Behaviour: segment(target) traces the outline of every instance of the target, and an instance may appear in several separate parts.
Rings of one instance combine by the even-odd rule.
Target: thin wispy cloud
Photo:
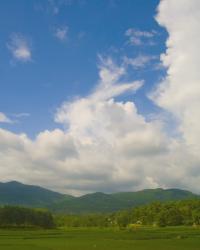
[[[123,59],[125,65],[130,65],[135,69],[144,68],[152,63],[152,61],[154,61],[158,59],[158,56],[148,55],[141,54],[136,57],[132,58],[125,56]]]
[[[73,0],[48,0],[49,8],[51,11],[53,15],[58,15],[60,11],[61,8],[65,6],[68,6],[72,4]]]
[[[12,123],[12,120],[5,114],[1,112],[0,113],[0,123]]]
[[[128,28],[130,29],[126,30],[125,35],[126,36],[128,37],[128,43],[131,45],[135,46],[148,45],[154,45],[153,38],[156,34],[156,32],[154,31],[144,31],[132,28]]]
[[[21,113],[13,114],[9,114],[9,116],[6,114],[2,112],[0,112],[0,123],[4,123],[13,124],[19,123],[21,119],[31,116],[30,115],[29,113]]]
[[[27,62],[31,61],[32,57],[31,45],[29,41],[21,34],[12,34],[8,43],[7,42],[7,47],[10,51],[12,55],[12,57],[16,60],[23,62]]]
[[[16,113],[18,114],[14,114],[11,116],[18,118],[23,118],[28,117],[31,115],[28,113]]]
[[[62,41],[62,42],[67,40],[68,36],[68,32],[69,28],[66,26],[62,26],[64,27],[59,27],[55,29],[54,36],[61,41]]]

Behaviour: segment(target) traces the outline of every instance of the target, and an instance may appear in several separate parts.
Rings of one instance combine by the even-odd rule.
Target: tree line
[[[54,219],[53,218],[52,214],[48,211],[41,209],[37,209],[27,208],[15,206],[5,206],[0,208],[0,227],[30,227],[47,228],[51,228],[55,227]]]
[[[81,214],[60,215],[56,214],[52,215],[49,211],[42,209],[36,209],[13,206],[5,206],[0,208],[0,227],[34,227],[43,228],[66,227],[109,227],[128,228],[145,225],[152,226],[159,226],[161,227],[166,226],[193,225],[197,226],[200,225],[200,202],[199,198],[194,200],[188,200],[165,202],[166,203],[159,202],[155,202],[148,205],[140,206],[127,210],[120,211],[108,214],[101,213],[97,214]]]
[[[155,202],[151,204],[143,206],[138,207],[127,211],[121,211],[116,214],[116,220],[118,225],[122,227],[126,226],[129,224],[153,225],[162,226],[169,226],[192,225],[200,225],[200,200],[196,199],[197,200],[190,200],[174,201],[162,203],[163,202]]]
[[[55,215],[55,221],[58,226],[75,227],[116,227],[123,228],[128,227],[131,225],[140,225],[161,226],[159,227],[168,226],[191,225],[200,225],[200,200],[196,199],[197,200],[188,200],[165,202],[166,203],[159,202],[155,202],[148,205],[140,206],[128,210],[120,211],[114,213],[108,214],[101,214],[71,215]]]

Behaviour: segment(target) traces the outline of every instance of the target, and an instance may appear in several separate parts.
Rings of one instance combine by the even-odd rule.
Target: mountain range
[[[112,212],[119,210],[133,207],[150,203],[156,201],[184,200],[185,199],[199,199],[200,196],[189,191],[178,189],[163,189],[159,188],[155,189],[146,189],[141,191],[133,192],[121,192],[109,194],[98,192],[77,197],[56,192],[37,186],[30,185],[26,185],[15,181],[4,183],[0,183],[0,206],[5,205],[16,205],[30,207],[40,207],[47,208],[54,212],[63,213],[89,213]]]

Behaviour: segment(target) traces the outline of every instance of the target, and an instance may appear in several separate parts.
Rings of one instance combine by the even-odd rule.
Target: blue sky
[[[10,0],[1,2],[0,14],[1,18],[0,29],[0,70],[1,74],[0,85],[0,102],[1,112],[5,113],[10,119],[17,122],[0,124],[2,127],[18,133],[25,132],[32,138],[39,132],[45,129],[52,129],[59,126],[53,119],[54,114],[63,101],[70,100],[77,96],[84,96],[91,92],[98,80],[98,56],[111,56],[117,62],[122,62],[124,57],[135,58],[140,55],[157,57],[146,65],[138,68],[130,67],[128,77],[134,80],[144,79],[145,83],[135,96],[128,94],[120,96],[118,100],[134,100],[138,108],[138,112],[145,114],[157,111],[157,107],[146,97],[146,93],[151,90],[164,74],[164,69],[155,69],[159,63],[159,56],[165,49],[166,31],[158,25],[154,18],[159,0],[130,0],[120,1],[116,0],[86,1],[82,0],[72,1],[65,0],[45,1],[29,1],[23,0],[19,2]],[[25,40],[31,54],[27,61],[14,57],[9,46],[16,36]],[[151,39],[144,37],[142,45],[136,45],[128,43],[129,36],[124,35],[129,28],[145,32],[156,32]],[[63,37],[56,37],[57,30],[64,31]],[[30,114],[19,117],[14,116],[22,113]]]
[[[5,0],[0,2],[0,171],[0,181],[16,180],[25,183],[39,185],[65,193],[77,195],[98,191],[111,192],[140,190],[146,188],[177,188],[188,189],[199,193],[200,167],[200,92],[199,57],[200,1],[195,0],[184,1],[180,0],[29,0],[11,1]]]

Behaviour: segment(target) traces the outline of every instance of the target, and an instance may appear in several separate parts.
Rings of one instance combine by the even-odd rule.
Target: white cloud
[[[138,56],[134,58],[130,58],[125,56],[123,59],[124,59],[124,63],[127,65],[130,65],[135,69],[143,68],[150,64],[151,62],[156,60],[158,56],[148,55],[141,54],[139,55]]]
[[[199,124],[200,120],[200,74],[198,66],[200,63],[199,49],[200,39],[200,35],[197,34],[200,27],[200,2],[197,0],[185,1],[179,0],[175,1],[171,0],[165,0],[160,3],[159,9],[159,13],[157,17],[158,22],[167,29],[169,36],[166,44],[167,46],[167,50],[165,54],[161,55],[161,59],[163,63],[168,69],[166,78],[161,83],[157,89],[152,95],[152,99],[161,107],[172,113],[177,119],[180,125],[178,129],[181,133],[186,143],[194,150],[193,148],[200,149],[200,128]]]
[[[128,38],[128,43],[135,46],[140,46],[145,44],[146,45],[153,45],[154,43],[152,39],[156,34],[156,32],[154,31],[144,31],[132,28],[129,28],[125,33],[125,34]]]
[[[90,95],[85,98],[81,98],[69,103],[65,103],[59,108],[57,113],[55,117],[55,121],[62,123],[68,127],[70,132],[74,136],[84,138],[84,141],[89,142],[98,141],[98,139],[105,137],[113,133],[112,128],[111,131],[107,131],[109,126],[114,128],[114,124],[120,122],[123,117],[124,113],[128,112],[135,109],[134,104],[125,103],[116,103],[113,98],[128,91],[132,91],[133,93],[142,86],[142,81],[137,81],[128,83],[120,82],[120,79],[125,72],[125,68],[115,65],[112,60],[109,58],[105,60],[102,60],[99,69],[100,80],[96,88]]]
[[[177,143],[176,155],[173,156],[173,164],[177,166],[176,174],[177,182],[194,189],[198,189],[197,184],[200,179],[200,159],[199,155],[200,145],[200,75],[198,66],[200,63],[199,49],[200,37],[199,33],[200,23],[200,2],[197,0],[184,1],[180,0],[175,1],[171,0],[162,0],[159,6],[157,19],[160,25],[164,26],[170,34],[166,43],[167,49],[165,54],[161,55],[161,60],[164,66],[167,67],[167,75],[163,80],[155,91],[151,95],[152,100],[159,106],[173,115],[178,125],[176,129],[180,136],[180,140]],[[175,179],[168,176],[169,181]]]
[[[65,41],[67,39],[68,31],[68,27],[66,26],[62,26],[64,27],[56,28],[54,33],[55,37],[59,39],[61,41]]]
[[[80,98],[73,101],[64,103],[58,110],[55,116],[55,120],[63,124],[65,128],[65,131],[58,129],[51,131],[45,131],[40,133],[35,140],[31,140],[25,135],[16,135],[4,130],[0,130],[0,165],[2,169],[4,179],[16,179],[30,183],[41,184],[59,190],[76,194],[100,190],[101,191],[113,191],[138,189],[144,187],[155,186],[156,180],[152,180],[150,172],[146,177],[145,168],[147,163],[146,156],[153,160],[168,151],[168,139],[162,133],[162,127],[159,121],[146,122],[144,118],[137,113],[137,109],[133,102],[115,102],[114,97],[127,92],[134,92],[142,86],[142,82],[138,81],[125,83],[122,79],[126,72],[126,68],[115,64],[110,58],[106,59],[101,59],[99,66],[99,81],[97,86],[92,93],[84,98]],[[152,168],[156,167],[152,164]]]
[[[22,35],[20,34],[13,34],[10,39],[10,40],[7,45],[8,48],[12,54],[13,58],[19,61],[26,62],[31,61],[32,55],[30,42]]]
[[[12,123],[12,122],[9,117],[5,116],[7,115],[1,112],[0,113],[0,123]]]
[[[14,114],[10,114],[10,117],[9,117],[4,113],[0,112],[0,123],[7,123],[14,124],[19,122],[18,118],[19,119],[24,118],[30,116],[30,114],[28,113],[22,113]],[[16,117],[17,119],[17,120],[15,119]]]

